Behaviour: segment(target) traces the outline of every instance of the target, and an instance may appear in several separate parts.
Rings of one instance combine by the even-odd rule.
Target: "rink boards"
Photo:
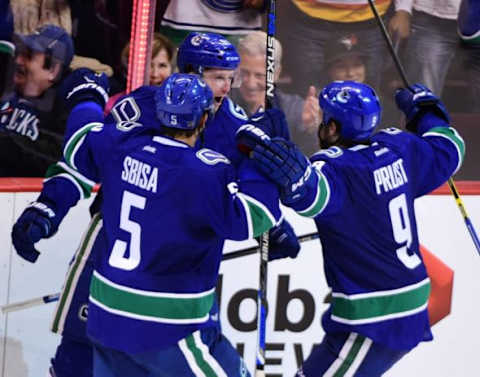
[[[388,373],[386,377],[417,376],[450,377],[476,375],[479,368],[476,359],[480,344],[478,315],[480,308],[478,297],[480,290],[480,261],[454,199],[445,189],[438,195],[429,195],[417,201],[416,205],[420,242],[455,271],[452,313],[433,328],[435,341],[422,344]],[[268,279],[269,314],[267,321],[267,376],[292,376],[300,363],[309,353],[313,344],[321,340],[323,333],[320,324],[321,313],[327,308],[322,299],[328,292],[323,275],[320,241],[315,240],[302,243],[301,255],[295,260],[276,261],[269,264]],[[57,292],[62,284],[67,265],[89,220],[88,206],[91,199],[81,203],[69,213],[55,237],[39,242],[38,249],[43,253],[35,265],[24,262],[17,256],[11,245],[10,236],[11,226],[26,205],[36,197],[39,186],[37,181],[17,182],[0,182],[0,207],[2,211],[0,218],[0,239],[4,249],[0,253],[0,305]],[[5,315],[0,314],[0,377],[33,377],[46,375],[49,359],[53,354],[59,338],[49,331],[54,304],[48,304]],[[253,371],[256,339],[255,322],[256,305],[255,300],[258,283],[258,254],[222,262],[219,292],[221,303],[221,321],[225,333],[244,356],[251,371]],[[476,183],[458,186],[465,193],[462,197],[473,224],[480,228],[480,191]],[[299,236],[315,230],[313,222],[287,211],[286,215]],[[225,253],[254,245],[254,240],[240,243],[227,243]],[[34,192],[14,192],[7,184]]]

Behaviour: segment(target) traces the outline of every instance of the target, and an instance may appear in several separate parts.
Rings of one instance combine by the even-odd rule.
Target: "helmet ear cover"
[[[369,138],[380,121],[381,111],[380,103],[378,97],[373,89],[368,85],[351,81],[334,81],[323,89],[319,95],[319,103],[323,113],[322,123],[326,125],[332,120],[335,120],[340,129],[340,135],[344,140],[361,141]]]

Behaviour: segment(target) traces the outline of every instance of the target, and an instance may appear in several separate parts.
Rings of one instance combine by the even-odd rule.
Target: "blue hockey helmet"
[[[328,124],[332,119],[338,122],[341,126],[341,135],[344,139],[356,141],[367,139],[373,132],[380,120],[381,110],[379,99],[374,90],[369,86],[365,84],[352,81],[334,81],[325,87],[321,92],[319,96],[319,103],[323,113],[323,124]]]
[[[191,130],[196,128],[202,116],[213,109],[213,93],[203,80],[196,75],[176,73],[168,77],[162,84],[155,93],[155,100],[157,117],[165,127],[187,130]]]
[[[180,71],[186,73],[190,67],[195,73],[202,74],[205,68],[213,68],[235,70],[238,66],[240,62],[240,57],[232,43],[222,36],[214,33],[191,32],[185,39],[179,47],[177,59],[177,64]]]

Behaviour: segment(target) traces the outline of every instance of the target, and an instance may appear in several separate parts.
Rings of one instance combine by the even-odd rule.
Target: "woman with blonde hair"
[[[151,46],[150,78],[149,85],[160,85],[172,72],[175,65],[176,48],[168,38],[161,34],[156,32],[153,36]],[[128,43],[123,49],[121,55],[122,77],[122,81],[126,80],[128,69],[128,64],[130,49],[130,43]],[[122,91],[110,97],[110,98],[105,107],[105,114],[109,113],[111,109],[118,99],[125,94],[125,90]]]

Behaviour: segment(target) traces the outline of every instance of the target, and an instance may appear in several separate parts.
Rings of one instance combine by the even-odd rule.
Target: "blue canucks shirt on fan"
[[[383,130],[371,137],[372,145],[360,145],[347,149],[333,147],[314,154],[311,158],[318,181],[317,189],[293,206],[297,213],[314,219],[321,239],[325,273],[328,284],[332,289],[332,305],[322,318],[322,323],[326,332],[355,332],[371,338],[375,342],[399,350],[411,349],[421,341],[432,340],[427,310],[430,282],[419,252],[419,244],[413,204],[414,199],[428,193],[446,181],[461,165],[464,154],[464,142],[452,127],[437,127],[429,130],[420,137],[394,128]]]

